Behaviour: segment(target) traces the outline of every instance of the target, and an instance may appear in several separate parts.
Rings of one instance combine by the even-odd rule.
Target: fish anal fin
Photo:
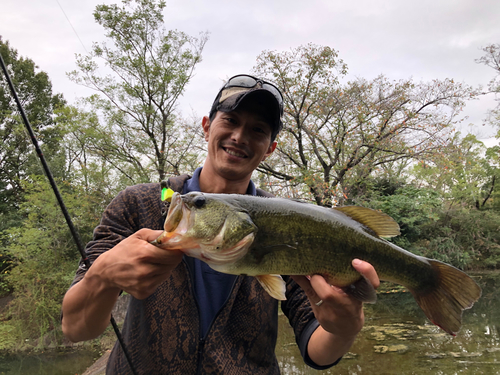
[[[377,297],[376,291],[374,287],[366,278],[362,276],[361,278],[352,284],[342,288],[345,293],[365,303],[376,303]]]
[[[356,206],[345,206],[341,207],[334,207],[333,209],[341,212],[372,230],[377,236],[389,238],[400,234],[400,229],[398,224],[391,217],[384,213],[369,208]]]
[[[285,292],[286,290],[286,285],[284,281],[280,275],[259,275],[255,276],[258,281],[266,292],[268,292],[270,296],[278,300],[286,300]]]
[[[417,302],[431,322],[438,326],[448,333],[454,336],[457,334],[461,326],[463,310],[468,309],[481,297],[481,289],[471,277],[454,267],[435,260],[427,259],[435,272],[436,278],[436,284],[434,288],[422,292],[410,290]]]

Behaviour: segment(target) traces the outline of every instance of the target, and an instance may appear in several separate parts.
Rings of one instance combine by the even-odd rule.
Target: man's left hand
[[[363,303],[355,298],[347,294],[340,288],[331,285],[320,275],[312,275],[310,278],[305,276],[291,276],[301,287],[307,295],[316,318],[320,324],[322,329],[332,335],[332,339],[343,341],[345,344],[349,343],[347,348],[340,349],[338,358],[345,353],[350,346],[362,328],[364,323]],[[362,275],[377,289],[380,285],[380,281],[375,270],[372,265],[364,261],[355,258],[352,262],[353,267]],[[311,351],[310,358],[314,360]],[[319,306],[317,304],[322,301]]]

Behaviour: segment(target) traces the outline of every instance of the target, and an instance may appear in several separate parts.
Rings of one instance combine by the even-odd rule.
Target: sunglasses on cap
[[[280,113],[283,114],[283,99],[282,95],[280,91],[276,86],[269,82],[256,78],[252,76],[243,74],[234,76],[228,80],[221,90],[222,91],[229,88],[236,87],[252,89],[259,84],[261,88],[266,90],[273,94],[277,101],[280,109]]]

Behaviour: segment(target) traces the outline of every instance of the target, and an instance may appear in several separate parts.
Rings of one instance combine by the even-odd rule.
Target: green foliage
[[[16,331],[16,327],[9,322],[2,322],[0,325],[0,351],[9,351],[13,350],[17,347],[19,343],[17,339]]]
[[[27,191],[26,200],[19,206],[26,218],[20,226],[11,228],[4,232],[8,238],[7,250],[16,263],[6,278],[13,291],[14,300],[9,305],[10,324],[16,328],[16,338],[20,339],[45,337],[48,341],[59,339],[60,330],[56,329],[59,325],[61,301],[73,277],[79,254],[70,234],[64,218],[48,183],[41,177],[34,177],[32,182],[24,187]],[[99,201],[88,195],[82,189],[63,183],[60,187],[61,193],[72,218],[84,241],[88,241],[99,217],[95,212],[103,210],[99,205]]]
[[[500,212],[491,210],[482,210],[459,208],[441,212],[438,222],[422,225],[420,237],[415,243],[415,247],[420,248],[424,255],[450,263],[460,268],[479,269],[489,268],[494,269],[500,268],[500,232],[499,228],[500,218]]]
[[[81,187],[96,199],[101,199],[103,207],[119,192],[134,181],[134,173],[133,168],[127,167],[127,163],[123,163],[119,160],[102,156],[108,153],[107,145],[109,138],[100,125],[96,114],[73,106],[66,106],[57,112],[60,127],[64,129],[64,145],[68,162],[66,174],[71,177],[72,184]]]
[[[499,153],[499,146],[487,149],[476,137],[470,134],[462,138],[457,134],[443,149],[442,153],[434,155],[432,159],[422,160],[412,168],[412,172],[417,180],[424,186],[431,187],[439,191],[441,196],[447,200],[456,204],[465,204],[470,207],[481,208],[488,208],[493,202],[493,198],[499,193],[498,180],[500,176]]]
[[[15,267],[8,276],[9,283],[14,286],[14,298],[9,305],[9,313],[12,318],[10,324],[16,328],[16,338],[19,340],[43,338],[39,343],[40,348],[48,343],[58,341],[62,338],[60,328],[60,315],[62,299],[74,275],[75,262],[62,259],[42,262],[37,259],[30,259]],[[38,259],[49,255],[39,250]]]
[[[372,188],[366,195],[357,197],[352,203],[372,208],[383,212],[390,216],[400,225],[401,235],[391,240],[401,246],[407,248],[412,246],[411,244],[419,239],[421,235],[421,227],[425,225],[433,225],[439,218],[439,214],[442,210],[443,205],[442,200],[437,192],[432,189],[417,188],[412,185],[405,185],[400,182],[380,179],[376,180],[372,180]]]
[[[3,247],[0,251],[0,298],[7,295],[11,292],[11,288],[9,283],[7,280],[8,272],[12,269],[13,265],[13,259],[9,252]]]
[[[166,2],[151,0],[132,1],[125,0],[122,7],[115,4],[97,6],[94,15],[96,22],[104,27],[109,43],[94,44],[92,52],[87,56],[77,56],[78,70],[69,74],[73,81],[96,90],[100,94],[88,98],[87,103],[104,123],[93,127],[86,142],[90,147],[88,151],[111,165],[128,179],[128,184],[164,179],[169,174],[180,174],[193,158],[198,160],[199,151],[196,146],[202,139],[197,132],[185,125],[176,112],[176,105],[192,76],[196,65],[201,62],[201,53],[208,38],[208,34],[202,34],[197,39],[179,31],[165,31],[162,14]],[[111,73],[103,77],[98,62],[104,63]]]
[[[8,228],[19,224],[23,219],[19,211],[19,205],[24,199],[23,181],[28,181],[31,174],[43,174],[42,168],[39,162],[13,99],[3,72],[0,76],[0,232]],[[61,177],[64,172],[65,155],[60,146],[63,134],[55,124],[54,111],[64,105],[64,101],[61,95],[53,95],[51,82],[45,72],[39,70],[32,60],[19,56],[16,50],[10,47],[9,43],[0,39],[0,51],[19,98],[45,156],[49,164],[55,167],[54,174]],[[4,248],[5,241],[0,238],[0,248]],[[5,254],[4,250],[0,250],[0,254]],[[0,270],[4,267],[0,261]]]
[[[462,203],[459,207],[446,201],[441,193],[433,188],[419,188],[411,184],[406,184],[401,180],[368,179],[357,190],[359,194],[353,199],[349,203],[368,207],[379,210],[389,215],[400,225],[401,235],[390,240],[396,244],[414,253],[443,261],[464,269],[469,268],[500,268],[500,211],[492,210],[479,210]]]
[[[478,202],[477,208],[492,208],[500,212],[500,146],[494,146],[486,149],[485,156],[481,161],[483,167],[487,176],[487,181],[481,186],[481,194],[482,202]]]

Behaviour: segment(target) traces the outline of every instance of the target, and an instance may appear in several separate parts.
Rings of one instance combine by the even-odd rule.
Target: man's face
[[[228,180],[238,180],[250,177],[253,171],[257,168],[261,161],[265,160],[274,150],[277,142],[271,142],[271,126],[260,116],[258,111],[243,107],[231,112],[218,112],[211,123],[206,116],[203,120],[203,126],[205,138],[208,143],[208,157],[206,163],[209,163],[215,173]]]

